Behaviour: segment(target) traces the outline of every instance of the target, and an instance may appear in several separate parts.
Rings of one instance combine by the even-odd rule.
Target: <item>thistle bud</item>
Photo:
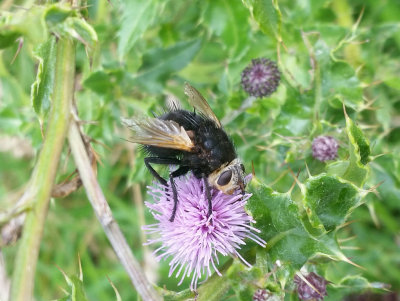
[[[337,158],[337,153],[339,145],[338,144],[334,137],[328,136],[319,136],[315,138],[314,139],[312,143],[312,154],[314,158],[318,160],[323,162]]]
[[[323,300],[326,295],[327,297],[326,286],[329,282],[322,277],[312,272],[303,277],[314,287],[312,287],[298,276],[295,276],[294,281],[297,286],[297,291],[299,299],[304,301],[313,300]]]
[[[252,301],[267,301],[270,295],[267,290],[263,289],[259,289],[254,293]]]
[[[251,64],[246,67],[242,72],[241,77],[241,83],[244,90],[251,96],[259,97],[260,98],[271,94],[276,91],[280,81],[280,72],[278,68],[276,63],[268,59],[264,58],[256,58],[258,59],[253,59]]]

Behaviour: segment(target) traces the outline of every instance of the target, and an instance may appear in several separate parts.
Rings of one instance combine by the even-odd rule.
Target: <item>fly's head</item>
[[[232,194],[239,189],[243,194],[246,186],[245,179],[245,171],[244,166],[239,159],[234,159],[234,160],[211,173],[208,178],[209,184],[226,194]]]

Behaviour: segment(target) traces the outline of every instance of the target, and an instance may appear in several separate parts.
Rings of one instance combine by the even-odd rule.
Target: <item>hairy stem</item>
[[[34,279],[40,244],[52,190],[62,149],[68,128],[70,118],[71,102],[73,97],[75,66],[75,46],[73,41],[65,38],[59,40],[57,47],[57,53],[53,99],[45,140],[36,165],[32,174],[28,190],[32,196],[32,205],[31,209],[27,214],[22,236],[18,250],[12,279],[11,300],[16,301],[28,301],[32,300],[34,284]]]
[[[97,217],[101,224],[111,244],[119,259],[128,273],[135,288],[143,300],[162,300],[150,283],[146,278],[138,262],[132,253],[119,227],[113,218],[111,210],[100,187],[94,172],[77,124],[75,122],[70,125],[69,134],[69,142],[74,159],[88,197]]]

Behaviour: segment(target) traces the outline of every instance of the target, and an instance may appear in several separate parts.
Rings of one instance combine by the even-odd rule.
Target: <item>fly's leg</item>
[[[175,158],[148,157],[144,159],[144,161],[146,166],[150,172],[162,185],[167,186],[168,182],[158,174],[156,170],[150,164],[176,165],[180,165],[181,161]],[[177,208],[178,200],[178,195],[175,183],[173,179],[182,175],[186,174],[189,170],[189,168],[185,166],[181,166],[170,174],[169,179],[173,194],[174,204],[172,214],[169,220],[173,222],[175,217]]]
[[[144,160],[146,166],[150,172],[162,185],[167,186],[167,181],[159,175],[155,169],[150,165],[152,164],[161,164],[166,165],[170,164],[174,165],[178,165],[180,164],[180,160],[173,158],[150,157],[149,157],[144,158]]]
[[[176,187],[174,180],[175,177],[178,177],[185,174],[189,171],[189,168],[185,166],[182,166],[170,174],[170,181],[173,193],[174,201],[174,205],[173,209],[172,214],[169,220],[171,222],[173,222],[175,217],[177,208],[178,200],[178,195]]]

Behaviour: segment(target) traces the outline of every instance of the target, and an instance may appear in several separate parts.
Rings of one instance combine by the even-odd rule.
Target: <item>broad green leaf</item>
[[[396,152],[377,158],[374,162],[375,164],[371,166],[371,179],[368,181],[373,184],[381,182],[383,183],[377,189],[381,201],[373,202],[378,212],[378,218],[380,222],[385,229],[385,231],[394,235],[400,231],[400,224],[396,215],[391,214],[392,212],[396,212],[400,210],[400,204],[399,200],[400,196],[400,160]]]
[[[365,165],[368,163],[370,159],[369,157],[370,153],[369,142],[365,137],[359,127],[356,125],[354,123],[346,113],[346,132],[348,136],[349,140],[349,151],[350,155],[348,167],[343,173],[344,168],[346,164],[338,162],[328,166],[328,172],[335,175],[340,176],[344,179],[347,180],[360,187],[364,184],[367,176],[369,172],[369,167]],[[342,168],[337,168],[340,166]]]
[[[34,7],[30,8],[26,15],[20,17],[18,26],[22,32],[23,32],[29,42],[30,41],[35,44],[44,43],[49,37],[49,33],[44,20],[43,15],[44,12],[43,7],[37,6],[38,7]]]
[[[331,163],[327,165],[327,173],[331,175],[334,175],[339,177],[343,177],[344,173],[345,174],[349,167],[350,163],[349,161],[344,161],[340,160]]]
[[[361,204],[360,196],[356,187],[348,183],[343,182],[339,178],[322,174],[321,175],[308,179],[305,185],[306,188],[304,202],[311,222],[314,227],[318,227],[322,223],[326,231],[332,231],[344,223],[347,217],[352,211],[355,208]]]
[[[219,63],[209,63],[194,61],[192,61],[189,65],[179,72],[179,76],[180,76],[186,79],[190,82],[200,82],[204,84],[212,84],[216,82],[221,78],[223,70],[223,66]]]
[[[326,66],[322,65],[322,79],[323,95],[333,107],[340,108],[343,102],[347,105],[353,108],[362,103],[363,99],[363,92],[360,81],[357,77],[354,69],[348,64],[344,62],[331,62]]]
[[[346,180],[349,181],[359,187],[362,187],[369,173],[369,168],[367,164],[370,160],[370,153],[369,142],[359,127],[351,120],[349,116],[345,112],[346,124],[346,130],[349,140],[349,155],[350,153],[349,161],[340,161],[334,162],[328,165],[327,168],[328,173],[337,176],[341,177]]]
[[[31,85],[31,99],[33,107],[35,111],[38,115],[42,116],[46,114],[50,107],[51,97],[53,90],[54,75],[56,58],[56,39],[53,35],[49,40],[39,46],[35,51],[35,57],[38,61],[38,65],[36,78],[35,82]]]
[[[173,73],[182,69],[190,62],[200,49],[202,43],[202,39],[195,39],[193,40],[180,42],[172,46],[165,49],[156,48],[149,51],[143,57],[143,63],[134,81],[153,92],[160,92],[162,88],[160,81],[170,78]]]
[[[303,223],[297,204],[292,201],[289,194],[285,193],[278,193],[273,191],[265,185],[258,183],[256,179],[253,179],[249,186],[249,190],[253,195],[247,203],[246,208],[256,221],[256,226],[261,232],[259,235],[267,242],[267,246],[265,250],[269,255],[273,263],[278,259],[291,275],[298,270],[311,258],[318,255],[338,260],[346,260],[345,256],[341,252],[333,235],[325,235],[320,237],[316,237],[310,234]],[[263,252],[263,249],[259,249],[258,252]]]
[[[372,289],[376,290],[387,291],[389,285],[379,282],[375,282],[371,283],[365,278],[359,275],[349,275],[341,280],[339,283],[335,283],[328,285],[328,295],[326,298],[327,301],[331,301],[342,300],[346,296],[353,294],[357,295],[361,292],[366,291],[371,291]]]
[[[311,108],[314,101],[314,96],[309,93],[300,93],[296,90],[288,87],[287,92],[287,99],[285,99],[285,102],[280,109],[279,113],[274,121],[274,129],[278,131],[280,135],[289,136],[300,136],[307,135],[312,128],[312,112]]]
[[[98,40],[96,32],[90,24],[86,22],[83,18],[73,17],[71,17],[66,20],[65,25],[65,30],[68,34],[82,43],[86,46],[88,46],[93,47]]]
[[[40,43],[44,42],[47,38],[47,29],[44,22],[43,13],[44,12],[43,8],[39,6],[36,6],[29,9],[29,11],[19,10],[15,13],[3,12],[0,13],[0,49],[6,48],[14,44],[18,37],[24,37],[28,41],[35,43]]]
[[[156,17],[162,13],[163,2],[154,0],[150,0],[146,1],[142,0],[127,0],[122,3],[121,7],[122,11],[121,26],[118,32],[119,41],[118,46],[118,53],[121,60],[127,53],[128,53],[143,34],[154,22]]]
[[[3,60],[0,59],[0,97],[1,101],[0,110],[0,132],[3,134],[8,134],[17,136],[21,134],[21,129],[31,120],[32,116],[21,111],[20,107],[29,105],[29,98],[21,86],[19,81],[9,73],[3,63]]]
[[[330,23],[323,23],[315,24],[313,21],[311,27],[304,30],[307,32],[310,31],[318,31],[320,35],[320,36],[327,44],[330,48],[334,48],[337,47],[338,43],[345,37],[348,32],[349,31],[345,28],[336,24]],[[313,5],[318,6],[316,5],[321,4],[324,2],[318,1],[314,1]],[[318,4],[316,4],[316,2],[318,2]]]
[[[320,71],[321,83],[322,101],[336,109],[341,108],[343,103],[353,109],[362,104],[363,100],[363,93],[360,80],[358,78],[355,71],[351,65],[343,61],[334,61],[331,56],[332,46],[329,46],[326,41],[321,38],[319,38],[313,46],[313,51],[319,66],[316,72]]]
[[[398,77],[392,76],[394,77],[386,78],[384,81],[384,83],[390,87],[394,88],[395,89],[400,90],[400,79]]]
[[[281,14],[278,7],[278,2],[275,0],[242,0],[243,4],[248,8],[251,14],[259,25],[261,30],[266,34],[275,38],[280,39]]]
[[[111,80],[110,75],[104,71],[96,71],[92,73],[91,73],[89,77],[83,82],[83,85],[88,88],[99,94],[106,94],[110,93],[113,89],[114,84]]]
[[[343,174],[342,178],[347,180],[351,182],[360,187],[362,187],[365,182],[366,178],[367,177],[369,172],[369,168],[365,166],[359,165],[353,161],[350,161],[350,164],[348,168],[344,174]]]
[[[117,69],[100,70],[89,73],[91,74],[83,82],[83,86],[95,92],[100,95],[108,97],[115,100],[115,95],[119,89],[123,86],[125,73],[121,69],[115,68]]]
[[[47,8],[44,14],[44,18],[48,25],[49,29],[58,35],[64,36],[66,35],[78,40],[86,46],[93,46],[98,41],[97,34],[91,25],[85,21],[82,17],[78,15],[77,11],[68,6],[64,5],[56,4],[58,5],[52,5]]]
[[[57,5],[50,5],[52,6],[48,6],[44,14],[45,21],[47,22],[49,26],[55,26],[65,21],[68,17],[75,16],[76,16],[76,11],[67,6]]]
[[[366,138],[361,130],[346,114],[346,130],[351,144],[353,148],[353,152],[355,156],[353,160],[364,165],[366,165],[370,160],[370,151],[369,142]]]
[[[23,34],[17,30],[9,29],[4,27],[0,27],[0,49],[3,49],[11,46],[15,43],[16,43],[17,38],[21,36]]]
[[[221,45],[220,45],[232,61],[238,55],[242,55],[246,48],[249,48],[248,42],[249,38],[248,33],[250,28],[247,21],[248,17],[248,13],[245,7],[241,5],[231,5],[230,0],[216,0],[209,3],[203,17],[203,18],[212,33],[221,38]]]

